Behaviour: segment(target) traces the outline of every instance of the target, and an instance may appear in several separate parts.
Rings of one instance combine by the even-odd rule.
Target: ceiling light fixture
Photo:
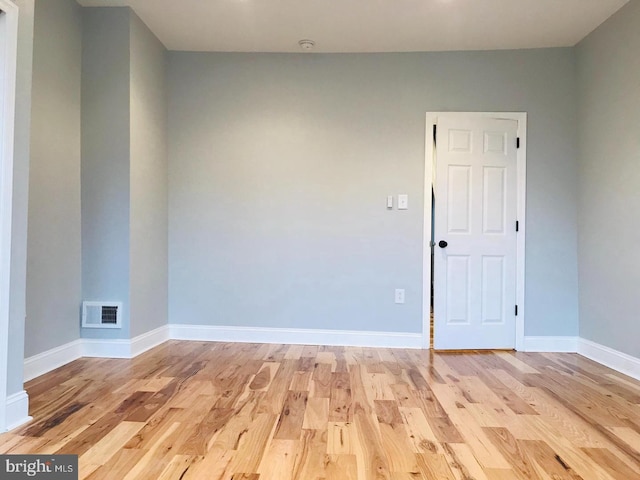
[[[303,39],[298,42],[298,43],[302,50],[307,51],[309,51],[313,49],[316,43],[312,40],[307,39]]]

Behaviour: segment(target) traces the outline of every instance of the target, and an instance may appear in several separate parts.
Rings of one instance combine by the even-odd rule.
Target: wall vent
[[[121,322],[122,302],[89,301],[84,301],[82,305],[82,328],[121,328]]]

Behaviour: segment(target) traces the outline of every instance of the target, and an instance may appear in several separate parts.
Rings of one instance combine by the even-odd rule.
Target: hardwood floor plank
[[[627,427],[611,427],[607,429],[614,435],[627,445],[628,445],[629,449],[633,450],[636,452],[640,451],[640,434],[637,430]]]
[[[247,432],[251,422],[259,415],[255,412],[255,408],[249,401],[244,407],[239,410],[227,409],[229,417],[227,421],[221,426],[220,430],[215,433],[207,445],[209,451],[214,445],[218,448],[226,450],[237,450],[239,443]]]
[[[444,455],[438,454],[425,453],[423,454],[416,454],[417,461],[419,470],[422,476],[422,478],[430,480],[456,480],[454,475]]]
[[[307,392],[299,392],[289,391],[279,418],[273,438],[281,440],[296,440],[300,437],[303,424],[305,411],[307,406]]]
[[[293,472],[292,478],[296,480],[315,480],[319,478],[323,478],[325,474],[325,470],[327,447],[327,436],[324,430],[305,429],[302,433],[300,440],[297,445],[297,450],[295,453]]]
[[[176,480],[184,477],[189,470],[191,468],[200,461],[202,457],[186,455],[174,455],[159,476],[157,480]]]
[[[246,431],[242,433],[238,441],[237,451],[232,460],[229,468],[231,472],[240,472],[253,473],[258,472],[258,468],[271,438],[272,438],[277,419],[276,415],[264,413],[258,414],[254,421],[248,426]],[[278,440],[280,445],[288,445],[286,440]]]
[[[122,415],[111,414],[102,416],[99,420],[69,442],[62,446],[59,450],[53,453],[60,454],[73,454],[82,455],[94,445],[111,432],[118,424],[124,420]]]
[[[577,446],[592,447],[596,448],[601,447],[608,442],[605,438],[571,409],[555,401],[555,399],[545,391],[535,387],[526,387],[511,377],[505,371],[493,371],[492,374],[500,377],[503,383],[515,391],[538,411],[546,424],[553,426],[557,431],[561,431],[565,437],[569,438]]]
[[[131,480],[143,478],[146,474],[150,478],[156,478],[165,467],[168,462],[166,456],[174,447],[174,442],[181,435],[182,426],[178,421],[166,426],[162,433],[148,449],[140,460],[123,478],[123,480]]]
[[[279,439],[271,442],[267,449],[263,459],[257,471],[260,475],[259,479],[266,480],[294,480],[293,474],[296,457],[295,453],[298,447],[298,440],[285,440]]]
[[[356,455],[329,455],[325,467],[326,480],[359,480]]]
[[[341,422],[329,422],[327,430],[327,453],[331,455],[346,455],[355,454],[356,433],[355,424],[353,423]]]
[[[582,480],[582,477],[576,473],[574,469],[563,459],[546,443],[542,441],[520,440],[517,442],[523,450],[527,453],[528,459],[549,477],[555,480]]]
[[[531,428],[537,432],[539,437],[553,449],[563,462],[577,472],[582,478],[592,480],[611,480],[612,477],[595,461],[590,458],[582,449],[574,446],[570,440],[562,436],[562,433],[557,431],[544,422],[544,418],[533,417],[530,423]],[[621,465],[625,462],[620,461]]]
[[[8,451],[16,445],[25,440],[26,437],[16,434],[10,432],[0,435],[0,454],[3,454]]]
[[[192,465],[184,474],[181,480],[197,480],[204,479],[219,480],[223,478],[229,479],[233,477],[230,474],[224,477],[235,451],[221,449],[214,446],[202,459],[195,461]]]
[[[121,479],[125,477],[128,472],[132,470],[135,466],[142,458],[146,452],[143,450],[125,448],[117,451],[105,464],[94,470],[93,468],[85,468],[84,462],[80,461],[80,478],[90,480],[104,480]]]
[[[487,476],[482,468],[475,458],[471,449],[465,443],[443,443],[444,454],[454,475],[461,480],[488,480]]]
[[[403,418],[401,414],[396,401],[386,400],[374,400],[376,416],[377,414],[378,423],[391,425],[396,424],[400,424],[403,422]]]
[[[86,430],[91,425],[87,424],[86,425],[82,425],[62,436],[57,436],[53,438],[41,437],[47,440],[32,451],[33,453],[44,454],[53,454],[61,449],[67,444]]]
[[[412,450],[416,453],[441,453],[441,446],[439,441],[422,410],[418,408],[406,408],[400,407],[400,411],[410,439],[413,446]]]
[[[417,461],[404,424],[385,424],[379,424],[382,444],[382,449],[386,456],[386,462],[390,472],[399,472],[418,473],[418,468]]]
[[[348,373],[340,372],[332,373],[330,395],[329,420],[335,422],[345,422],[351,420],[351,410],[352,400],[350,384],[350,378]]]
[[[372,413],[373,411],[372,403],[369,402],[369,399],[365,385],[363,381],[363,372],[363,368],[359,365],[351,365],[349,374],[351,393],[351,399],[354,410],[361,410],[367,413]]]
[[[533,367],[528,363],[516,357],[513,353],[509,352],[495,352],[494,355],[502,360],[507,362],[522,373],[526,373],[535,374],[540,373],[537,369]]]
[[[298,365],[296,360],[283,360],[280,367],[275,374],[273,380],[270,385],[265,397],[265,404],[271,407],[272,413],[279,414],[282,409],[284,401],[288,393],[288,388],[291,383],[293,376],[297,370]]]
[[[413,391],[408,384],[394,384],[390,386],[392,391],[399,408],[400,407],[413,408],[420,408],[419,400]]]
[[[312,375],[312,384],[311,393],[313,397],[319,397],[330,398],[331,392],[331,385],[332,377],[331,366],[330,364],[315,362],[314,369]]]
[[[212,438],[226,425],[234,413],[234,409],[228,408],[224,409],[212,408],[204,419],[193,429],[191,434],[183,444],[177,451],[179,454],[191,456],[198,455],[206,455]]]
[[[512,466],[487,436],[483,428],[479,426],[470,414],[464,408],[457,410],[451,420],[456,428],[462,432],[464,443],[467,443],[474,453],[475,459],[485,468],[510,469]]]
[[[606,449],[583,448],[582,450],[601,467],[613,478],[616,480],[626,480],[640,477],[640,470],[636,469],[632,469],[619,461],[616,456]]]
[[[281,365],[278,363],[270,362],[266,362],[258,373],[254,377],[249,386],[251,390],[263,391],[267,391],[276,372]]]
[[[361,366],[361,375],[362,383],[364,386],[366,395],[368,399],[367,405],[373,405],[375,400],[395,400],[391,388],[391,380],[385,374],[371,374],[363,371]]]
[[[292,381],[289,387],[289,390],[294,391],[304,391],[308,392],[310,389],[310,385],[312,373],[309,371],[295,371]]]
[[[640,476],[640,382],[574,354],[494,352],[437,353],[432,351],[319,346],[170,341],[131,360],[81,359],[27,383],[33,422],[0,437],[0,453],[78,453],[81,478],[93,480],[307,480],[436,479],[475,480],[510,479],[631,480]]]
[[[73,402],[63,407],[45,420],[31,425],[24,433],[25,436],[31,436],[38,437],[43,435],[64,422],[75,413],[83,409],[87,405],[83,403]]]
[[[511,466],[515,476],[514,478],[523,479],[539,479],[540,477],[536,472],[526,452],[523,450],[518,442],[508,430],[504,428],[498,428],[488,427],[482,429],[490,440],[507,460]]]
[[[551,380],[545,379],[537,379],[536,382],[548,385],[546,389],[556,401],[570,409],[582,419],[605,437],[634,461],[640,464],[640,452],[611,432],[608,428],[613,427],[625,426],[626,415],[634,416],[633,412],[621,413],[613,404],[607,404],[605,399],[600,397],[589,390],[585,391],[570,383],[566,392]],[[580,398],[589,398],[585,402],[581,402]]]
[[[313,430],[326,430],[329,419],[329,399],[325,398],[315,398],[308,398],[303,421],[303,428]]]
[[[428,417],[436,418],[437,417],[446,417],[446,412],[433,390],[427,386],[414,392],[415,397],[419,403],[419,405],[425,412]]]
[[[451,443],[463,443],[464,439],[460,432],[460,429],[454,425],[448,415],[443,417],[427,417],[427,420],[437,438],[440,442]]]
[[[231,480],[259,480],[260,478],[260,474],[254,473],[249,473],[251,474],[245,473],[235,473],[231,478]]]
[[[143,428],[144,423],[140,422],[133,422],[123,421],[116,426],[110,433],[94,445],[82,455],[83,462],[100,466],[105,464],[118,450],[122,449],[127,442],[139,431]]]
[[[389,469],[381,440],[380,432],[376,429],[376,425],[373,416],[362,411],[357,411],[354,416],[354,420],[356,432],[354,446],[354,450],[356,453],[357,464],[359,475],[367,479],[390,479]]]

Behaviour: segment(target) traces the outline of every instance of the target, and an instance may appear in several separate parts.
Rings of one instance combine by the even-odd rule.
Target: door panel
[[[505,217],[507,208],[506,201],[506,169],[502,167],[483,167],[483,210],[482,214],[483,222],[483,234],[505,234]]]
[[[446,318],[448,324],[469,324],[469,298],[470,260],[468,256],[448,256],[446,260],[447,269],[446,274],[447,301]]]
[[[470,233],[471,223],[471,184],[470,180],[471,174],[471,169],[467,166],[450,165],[448,169],[448,175],[449,183],[447,191],[457,193],[449,197],[446,206],[448,219],[447,224],[447,229],[448,233],[466,234]]]
[[[515,347],[516,250],[516,234],[515,229],[517,193],[516,147],[517,121],[483,118],[452,119],[444,116],[437,119],[435,206],[434,305],[435,330],[434,345],[435,349],[482,349]],[[445,248],[437,246],[440,241],[448,242]]]
[[[482,256],[482,283],[481,287],[482,295],[482,313],[481,320],[483,324],[495,324],[504,323],[505,300],[504,297],[505,275],[505,260],[504,256]]]

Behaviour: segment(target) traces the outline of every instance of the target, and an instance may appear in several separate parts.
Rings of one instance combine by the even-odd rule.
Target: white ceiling
[[[507,49],[573,46],[625,4],[629,0],[78,0],[82,6],[130,6],[169,50],[256,52],[299,52],[298,40],[314,39],[316,52],[388,52]]]

